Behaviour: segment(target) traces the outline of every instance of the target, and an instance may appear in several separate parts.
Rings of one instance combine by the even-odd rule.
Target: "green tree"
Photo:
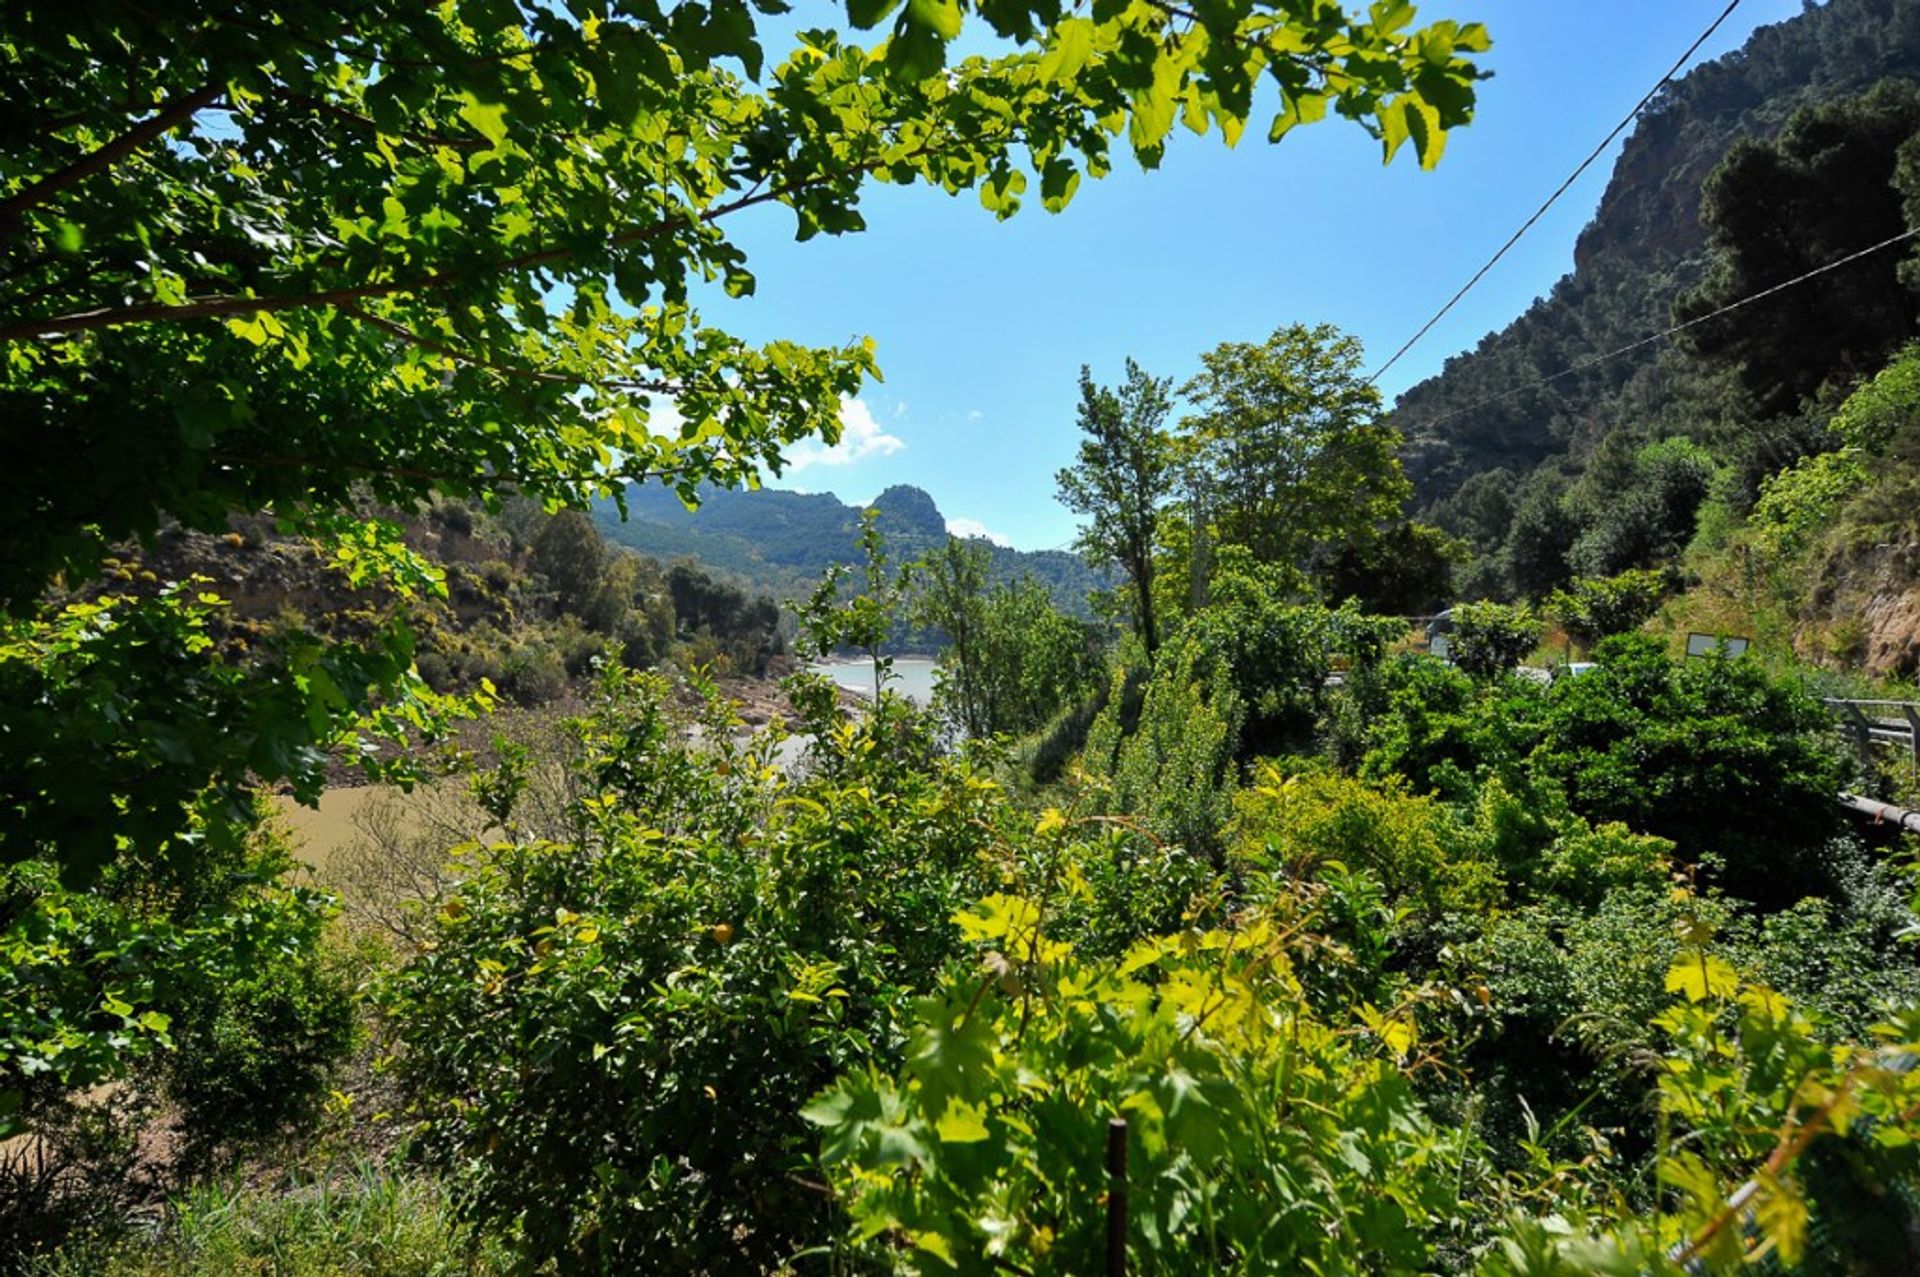
[[[535,538],[529,554],[528,566],[534,572],[544,577],[560,611],[583,616],[591,604],[602,573],[605,550],[601,535],[589,516],[578,510],[562,510],[550,519]]]
[[[1133,622],[1151,658],[1161,639],[1153,599],[1154,561],[1161,506],[1171,497],[1177,480],[1175,447],[1163,424],[1171,410],[1171,379],[1154,378],[1128,358],[1125,379],[1117,390],[1096,385],[1085,365],[1080,373],[1077,423],[1083,434],[1075,465],[1058,471],[1056,483],[1061,503],[1088,520],[1079,533],[1077,547],[1095,567],[1117,566],[1126,576]]]
[[[979,658],[983,667],[987,722],[993,732],[1022,734],[1038,730],[1069,701],[1086,690],[1102,671],[1091,626],[1058,610],[1045,586],[1029,576],[994,587],[984,601]]]
[[[1510,671],[1531,653],[1540,640],[1542,627],[1529,606],[1482,602],[1463,604],[1453,609],[1452,658],[1462,671],[1479,680],[1494,680]]]
[[[1099,664],[1090,658],[1093,644],[1088,625],[1057,610],[1046,587],[1032,577],[991,585],[991,555],[983,543],[951,538],[944,549],[916,563],[912,616],[947,639],[937,669],[937,703],[965,735],[978,738],[1004,733],[1021,734],[1037,730],[1070,699],[1087,688]]]
[[[1920,132],[1920,89],[1903,80],[1887,80],[1861,96],[1815,105],[1796,112],[1775,138],[1737,142],[1705,184],[1702,211],[1718,256],[1711,277],[1677,303],[1674,316],[1683,322],[1871,246],[1910,226],[1894,181],[1903,151]],[[1870,374],[1915,333],[1916,297],[1899,279],[1899,256],[1891,252],[1870,255],[1824,276],[1818,287],[1797,288],[1691,330],[1687,338],[1695,350],[1733,368],[1763,416],[1789,411],[1824,383]]]
[[[865,560],[861,573],[861,587],[849,592],[844,585],[852,569],[840,563],[831,566],[807,601],[794,607],[800,619],[801,653],[823,659],[845,650],[861,651],[872,663],[876,703],[891,675],[893,656],[886,651],[909,592],[912,564],[894,570],[880,526],[880,511],[871,507],[862,513],[859,544]]]
[[[942,549],[920,560],[911,614],[918,623],[937,629],[947,642],[940,656],[940,697],[945,709],[966,735],[979,737],[992,734],[992,716],[985,685],[988,674],[984,659],[987,600],[991,555],[984,544],[950,537]]]
[[[1409,520],[1387,526],[1375,538],[1331,547],[1321,571],[1321,590],[1330,601],[1353,601],[1370,612],[1403,616],[1426,614],[1450,602],[1452,564],[1461,557],[1467,546],[1438,528]]]
[[[1410,140],[1424,165],[1438,162],[1448,129],[1470,119],[1484,30],[1445,21],[1416,29],[1403,9],[1299,19],[1286,4],[1203,11],[1128,5],[1088,17],[1048,0],[989,4],[979,12],[999,51],[948,62],[971,4],[851,5],[852,26],[887,34],[872,50],[821,29],[802,32],[785,58],[768,58],[755,10],[738,0],[689,5],[621,4],[599,12],[501,0],[398,9],[366,0],[298,3],[253,16],[168,1],[37,8],[0,37],[23,112],[0,125],[0,313],[8,467],[0,510],[7,601],[31,599],[54,571],[89,568],[108,541],[151,530],[160,511],[212,528],[231,510],[337,506],[357,483],[397,506],[430,487],[458,494],[510,485],[578,503],[617,480],[668,477],[690,500],[703,479],[743,480],[803,436],[838,437],[838,402],[874,370],[871,342],[815,351],[781,340],[758,348],[702,322],[686,303],[691,280],[719,280],[736,297],[755,285],[727,219],[759,205],[785,204],[803,238],[861,230],[860,196],[868,181],[974,190],[999,217],[1017,211],[1033,173],[1044,206],[1064,207],[1083,175],[1104,176],[1116,131],[1146,165],[1158,163],[1177,115],[1237,139],[1269,86],[1273,139],[1332,110],[1367,125],[1391,155]],[[648,427],[662,396],[683,422],[671,433]]]
[[[1696,442],[1679,437],[1633,446],[1624,434],[1615,434],[1599,452],[1575,494],[1575,502],[1583,509],[1582,530],[1566,553],[1567,566],[1586,576],[1606,576],[1672,561],[1684,550],[1696,532],[1698,513],[1710,493],[1716,470],[1712,456]]]
[[[1588,649],[1605,638],[1639,629],[1658,610],[1667,588],[1664,575],[1656,570],[1635,569],[1610,578],[1583,578],[1553,595],[1547,605],[1550,612],[1572,638]]]
[[[1410,491],[1396,454],[1401,437],[1380,418],[1380,393],[1364,379],[1360,342],[1329,325],[1295,325],[1279,328],[1263,344],[1225,343],[1202,355],[1203,371],[1182,388],[1197,410],[1181,422],[1191,451],[1192,486],[1204,492],[1211,532],[1222,542],[1246,546],[1261,562],[1285,564],[1317,576],[1335,550],[1373,541],[1398,515]]]
[[[1511,523],[1500,557],[1506,579],[1521,597],[1540,598],[1570,578],[1568,555],[1581,533],[1581,522],[1570,506],[1566,479],[1553,471],[1540,470],[1528,479],[1515,502]]]

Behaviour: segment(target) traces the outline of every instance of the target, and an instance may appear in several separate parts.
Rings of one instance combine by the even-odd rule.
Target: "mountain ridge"
[[[1700,215],[1701,185],[1739,138],[1772,136],[1799,107],[1864,91],[1885,77],[1920,79],[1920,7],[1909,0],[1831,0],[1784,21],[1757,28],[1740,49],[1697,66],[1664,86],[1630,133],[1592,217],[1575,244],[1575,267],[1511,322],[1446,361],[1441,371],[1403,391],[1393,407],[1392,419],[1407,439],[1402,453],[1419,507],[1430,515],[1471,476],[1507,467],[1519,476],[1549,465],[1577,473],[1608,431],[1627,423],[1680,431],[1693,403],[1675,387],[1688,380],[1678,367],[1685,355],[1666,343],[1580,368],[1581,363],[1668,328],[1676,299],[1706,278],[1711,253]]]
[[[633,485],[625,493],[628,518],[623,521],[613,500],[596,501],[593,514],[608,538],[662,560],[691,559],[731,575],[761,591],[786,599],[802,597],[831,565],[860,562],[857,539],[862,511],[879,510],[879,527],[896,562],[908,561],[940,547],[951,533],[934,497],[914,485],[892,485],[864,504],[847,503],[833,493],[804,493],[783,489],[703,489],[698,509],[689,510],[672,491],[661,485]],[[1087,595],[1112,583],[1071,551],[1021,551],[978,537],[968,538],[988,547],[994,578],[1007,581],[1030,574],[1047,587],[1057,607],[1079,617],[1092,615]]]

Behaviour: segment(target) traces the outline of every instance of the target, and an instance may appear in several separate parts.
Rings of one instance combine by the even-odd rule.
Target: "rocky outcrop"
[[[1837,661],[1874,677],[1906,679],[1920,675],[1920,541],[1900,540],[1835,552],[1827,560],[1796,635],[1796,646],[1804,657]]]

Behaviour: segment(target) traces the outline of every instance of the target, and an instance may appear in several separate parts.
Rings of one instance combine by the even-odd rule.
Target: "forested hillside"
[[[1734,229],[1732,210],[1716,224],[1701,217],[1708,179],[1741,139],[1773,138],[1801,108],[1863,94],[1884,79],[1920,78],[1920,7],[1900,0],[1835,0],[1755,33],[1745,47],[1669,83],[1631,133],[1593,220],[1579,238],[1575,268],[1520,318],[1400,397],[1392,421],[1408,437],[1404,453],[1419,505],[1442,525],[1488,549],[1520,510],[1588,471],[1600,453],[1675,435],[1698,439],[1753,472],[1776,469],[1807,448],[1806,431],[1776,421],[1780,405],[1729,397],[1730,371],[1687,344],[1658,343],[1583,368],[1581,364],[1663,330],[1675,320],[1675,305],[1716,272],[1716,242]],[[1775,282],[1878,241],[1890,215],[1898,223],[1899,200],[1883,187],[1879,216],[1814,219],[1777,229],[1796,244],[1759,284]],[[1841,275],[1838,282],[1891,272],[1901,253],[1896,248]],[[1522,566],[1520,582],[1481,579],[1480,588],[1530,590],[1538,585]],[[1810,318],[1785,300],[1791,320]]]
[[[846,504],[830,493],[807,494],[775,489],[744,490],[709,488],[701,492],[697,510],[690,510],[675,493],[659,485],[634,485],[624,493],[628,516],[623,520],[611,499],[596,503],[595,512],[607,537],[664,561],[686,556],[733,576],[754,589],[783,600],[801,598],[831,565],[857,562],[861,507]],[[1077,616],[1090,617],[1088,594],[1112,585],[1106,575],[1093,571],[1075,554],[1060,550],[1024,552],[984,541],[996,580],[1013,580],[1029,574],[1046,586],[1057,606]],[[880,513],[879,527],[896,554],[911,560],[943,547],[948,537],[946,520],[928,493],[905,485],[885,489],[870,506]]]

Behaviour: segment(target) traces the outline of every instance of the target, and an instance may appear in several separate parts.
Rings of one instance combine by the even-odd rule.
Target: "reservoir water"
[[[930,704],[933,692],[935,660],[929,657],[900,656],[893,659],[892,678],[887,681],[886,688],[923,707]],[[809,668],[832,679],[837,685],[871,697],[873,690],[873,669],[870,661],[863,659],[835,659],[813,663]]]

